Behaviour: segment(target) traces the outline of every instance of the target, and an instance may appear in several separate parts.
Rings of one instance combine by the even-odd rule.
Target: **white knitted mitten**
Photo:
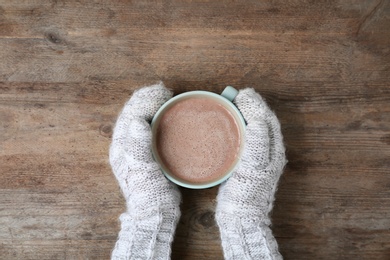
[[[110,163],[126,200],[127,211],[120,216],[121,228],[118,239],[112,254],[112,259],[169,259],[171,252],[171,244],[176,226],[180,216],[180,207],[181,196],[176,186],[167,180],[162,173],[158,165],[153,159],[151,151],[151,141],[152,135],[149,123],[160,106],[172,97],[172,93],[164,87],[163,83],[143,88],[135,92],[124,108],[117,121],[113,134],[113,138],[110,150]]]
[[[216,218],[220,230],[225,259],[283,259],[278,250],[277,243],[269,227],[271,223],[268,215],[272,209],[277,184],[286,163],[285,153],[279,121],[260,96],[252,89],[240,90],[234,102],[247,122],[246,133],[246,142],[241,161],[231,178],[221,185],[217,199]]]

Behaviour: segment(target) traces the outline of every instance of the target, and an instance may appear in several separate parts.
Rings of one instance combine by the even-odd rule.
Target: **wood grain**
[[[386,1],[308,1],[302,0],[270,1],[13,1],[1,0],[0,8],[0,259],[108,259],[119,231],[118,217],[124,210],[124,201],[108,163],[108,149],[115,120],[124,103],[135,89],[161,80],[176,93],[199,89],[221,92],[227,84],[237,88],[254,87],[267,101],[281,121],[289,162],[280,183],[272,216],[274,233],[285,259],[388,259],[390,251],[390,70],[390,3]],[[173,244],[172,259],[223,259],[218,229],[214,221],[215,199],[219,188],[198,191],[183,189],[182,215]]]

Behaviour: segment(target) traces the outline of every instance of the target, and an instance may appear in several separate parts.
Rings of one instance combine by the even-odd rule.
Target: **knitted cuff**
[[[268,223],[257,221],[252,219],[240,218],[234,215],[218,212],[216,218],[221,234],[222,245],[224,253],[225,259],[231,260],[236,259],[253,259],[276,260],[282,259],[282,257],[278,250],[277,242],[273,236]]]
[[[112,254],[112,259],[169,259],[171,252],[171,244],[173,240],[174,234],[180,215],[180,211],[178,207],[174,207],[170,208],[157,208],[153,209],[147,214],[141,217],[127,212],[121,215],[120,219],[121,223],[121,230]]]

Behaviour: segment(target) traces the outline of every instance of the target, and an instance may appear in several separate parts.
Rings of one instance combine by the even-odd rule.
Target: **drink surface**
[[[229,172],[232,166],[236,161],[238,156],[240,145],[240,135],[239,128],[234,117],[227,108],[226,108],[215,99],[206,97],[191,97],[179,101],[165,111],[158,123],[156,134],[156,142],[157,152],[163,164],[170,174],[183,181],[197,184],[200,183],[208,183],[219,179]]]

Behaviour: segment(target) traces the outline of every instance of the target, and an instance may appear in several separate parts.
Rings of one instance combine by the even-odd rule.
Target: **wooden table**
[[[108,259],[119,231],[118,217],[125,209],[124,200],[108,162],[108,150],[115,120],[123,105],[135,89],[161,80],[177,94],[188,90],[203,89],[219,93],[227,84],[238,88],[253,87],[266,99],[281,121],[289,162],[280,183],[272,216],[274,233],[285,259],[389,259],[390,249],[390,1],[375,1],[158,1],[11,1],[1,0],[0,5],[0,259]],[[200,191],[183,189],[182,215],[173,246],[173,259],[222,259],[219,232],[214,220],[215,197],[219,188]]]

